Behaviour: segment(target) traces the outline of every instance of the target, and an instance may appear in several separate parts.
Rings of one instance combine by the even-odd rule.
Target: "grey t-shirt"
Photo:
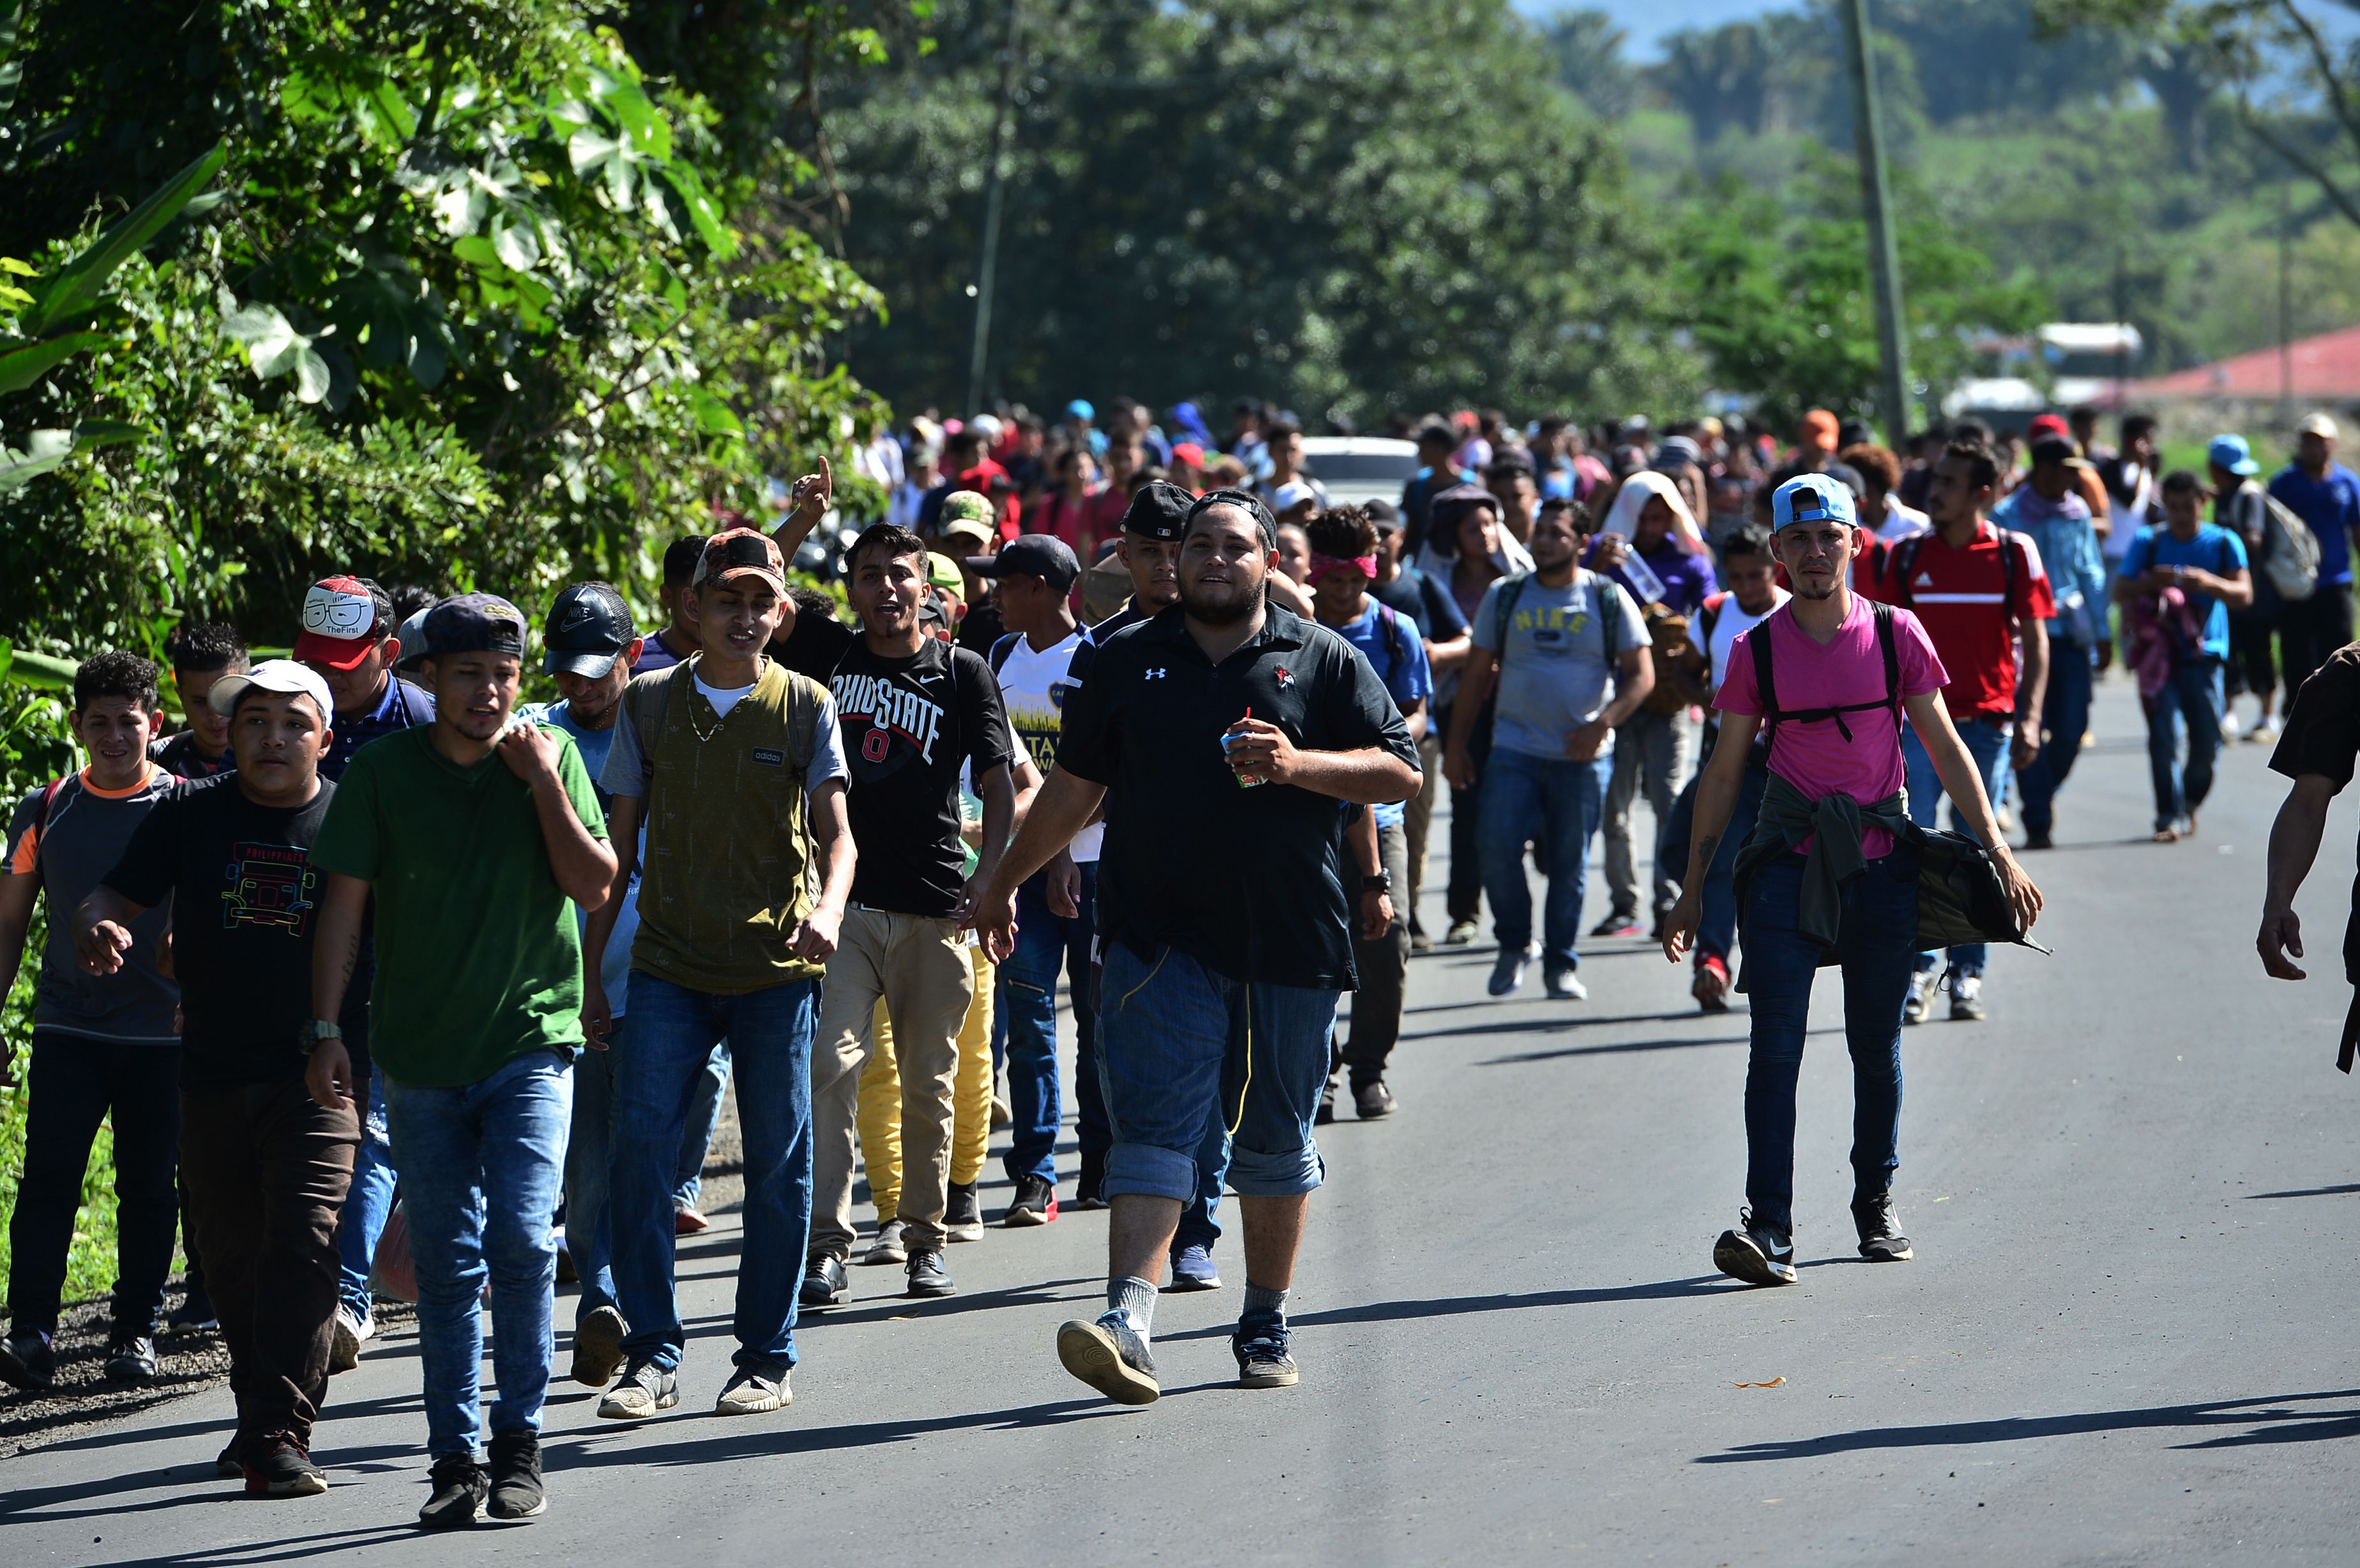
[[[1525,579],[1519,593],[1506,578],[1488,588],[1470,626],[1473,644],[1500,657],[1492,746],[1547,759],[1564,759],[1568,733],[1593,721],[1608,702],[1614,665],[1622,651],[1649,646],[1649,636],[1630,595],[1596,573],[1579,568],[1568,585],[1552,590],[1535,578]],[[1498,610],[1502,593],[1515,593],[1503,649],[1498,646]],[[1611,638],[1600,603],[1610,598],[1618,620]],[[1611,734],[1598,755],[1612,755]]]
[[[86,772],[67,779],[50,800],[46,822],[36,831],[46,787],[38,788],[17,804],[9,827],[6,874],[37,877],[47,899],[48,934],[42,955],[35,1013],[35,1029],[129,1043],[177,1045],[178,987],[158,969],[158,943],[170,920],[169,898],[131,923],[132,946],[115,975],[92,976],[79,966],[73,938],[74,911],[121,858],[136,827],[180,781],[151,762],[146,780],[125,793],[103,793],[88,784]]]

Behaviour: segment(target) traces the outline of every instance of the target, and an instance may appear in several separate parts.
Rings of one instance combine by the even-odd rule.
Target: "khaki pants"
[[[907,1225],[907,1243],[912,1251],[942,1248],[958,1063],[957,1039],[972,1000],[975,978],[967,946],[952,920],[854,907],[846,914],[838,950],[828,964],[812,1061],[814,1186],[810,1254],[847,1258],[855,1236],[852,1206],[855,1133],[859,1075],[871,1049],[869,1021],[880,1000],[891,1023],[901,1084],[901,1135],[904,1177],[896,1216]]]
[[[1405,899],[1403,887],[1396,887],[1396,900],[1413,934],[1424,934],[1418,920],[1419,898],[1425,878],[1429,828],[1443,787],[1440,768],[1444,739],[1431,728],[1418,744],[1423,777],[1420,791],[1404,805],[1404,827],[1406,848]]]
[[[967,948],[976,976],[975,991],[960,1033],[949,1181],[954,1185],[970,1185],[979,1178],[989,1145],[994,1073],[991,1044],[995,968],[979,945]],[[902,1092],[892,1033],[886,1008],[880,1002],[872,1018],[874,1048],[859,1078],[857,1121],[861,1153],[880,1225],[898,1216],[901,1184],[901,1132]]]

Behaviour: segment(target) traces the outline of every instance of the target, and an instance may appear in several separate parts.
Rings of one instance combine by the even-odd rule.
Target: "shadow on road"
[[[1127,1409],[1090,1396],[1010,1410],[971,1411],[949,1415],[829,1426],[754,1428],[732,1424],[710,1436],[643,1445],[612,1441],[650,1428],[675,1429],[676,1418],[542,1440],[543,1463],[552,1473],[618,1465],[698,1465],[728,1460],[829,1452],[904,1443],[935,1434],[967,1431],[1016,1431],[1121,1415]]]
[[[1699,1456],[1695,1464],[1726,1464],[1820,1457],[1844,1452],[1991,1443],[2146,1429],[2249,1426],[2251,1430],[2173,1446],[2198,1450],[2360,1437],[2360,1408],[2335,1411],[2278,1408],[2308,1401],[2360,1399],[2360,1388],[2150,1408],[1856,1431],[1817,1437],[1743,1445],[1724,1453]]]
[[[1672,1300],[1737,1292],[1732,1280],[1717,1274],[1671,1280],[1608,1287],[1522,1293],[1372,1302],[1287,1317],[1290,1328],[1412,1321],[1505,1311],[1556,1308],[1634,1301]],[[1159,1342],[1229,1337],[1232,1330],[1226,1324],[1158,1337]]]
[[[2346,1183],[2329,1186],[2245,1194],[2247,1200],[2278,1199],[2360,1193],[2360,1183]]]

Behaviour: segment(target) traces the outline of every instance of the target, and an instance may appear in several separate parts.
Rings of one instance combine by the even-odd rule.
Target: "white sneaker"
[[[2271,744],[2278,738],[2279,730],[2275,719],[2264,719],[2248,732],[2245,738],[2252,744]]]
[[[1912,974],[1902,1020],[1907,1024],[1922,1023],[1928,1015],[1938,975],[1936,971],[1921,970]]]
[[[2223,741],[2234,744],[2237,739],[2241,731],[2240,722],[2234,709],[2223,709],[2220,728]]]
[[[333,1375],[351,1370],[357,1365],[361,1345],[374,1336],[373,1316],[355,1319],[347,1307],[340,1304],[335,1311],[333,1326],[329,1372]]]

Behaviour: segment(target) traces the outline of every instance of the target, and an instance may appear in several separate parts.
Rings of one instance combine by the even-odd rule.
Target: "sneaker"
[[[490,1443],[490,1471],[487,1512],[495,1519],[518,1520],[537,1517],[546,1510],[547,1499],[542,1478],[537,1434],[531,1432],[494,1432]]]
[[[319,1495],[329,1489],[326,1473],[311,1460],[306,1446],[285,1431],[259,1435],[243,1446],[242,1470],[246,1496],[292,1497]]]
[[[1894,1203],[1889,1193],[1876,1198],[1855,1199],[1851,1206],[1860,1239],[1859,1251],[1863,1258],[1873,1262],[1909,1260],[1915,1254],[1909,1239],[1901,1232]]]
[[[1981,976],[1961,975],[1952,976],[1950,988],[1950,1007],[1949,1017],[1951,1021],[1982,1021],[1985,1016],[1985,1008],[1981,997]]]
[[[1729,1010],[1728,996],[1731,982],[1726,962],[1718,954],[1707,953],[1698,955],[1690,993],[1704,1013],[1725,1013]]]
[[[1414,931],[1411,939],[1411,950],[1413,953],[1422,954],[1431,953],[1436,945],[1433,937],[1422,931]]]
[[[1791,1285],[1797,1281],[1791,1233],[1772,1228],[1765,1222],[1756,1222],[1749,1210],[1741,1212],[1741,1227],[1722,1233],[1713,1250],[1713,1262],[1721,1272],[1753,1286]]]
[[[1380,1119],[1393,1114],[1398,1107],[1395,1098],[1382,1079],[1353,1088],[1353,1095],[1357,1116],[1361,1120]]]
[[[1587,988],[1579,979],[1576,970],[1571,967],[1545,966],[1544,974],[1546,989],[1549,998],[1563,1001],[1584,1001],[1588,996]]]
[[[1080,1159],[1076,1194],[1069,1207],[1076,1212],[1088,1212],[1105,1209],[1107,1205],[1102,1191],[1104,1182],[1106,1159],[1103,1153],[1084,1153]]]
[[[799,1291],[799,1304],[804,1310],[823,1310],[839,1304],[848,1285],[843,1263],[829,1254],[820,1253],[809,1257]]]
[[[1589,934],[1595,938],[1624,938],[1639,936],[1642,930],[1634,911],[1613,911],[1600,921]]]
[[[1207,1246],[1192,1242],[1175,1249],[1170,1253],[1171,1283],[1165,1287],[1166,1293],[1189,1293],[1218,1290],[1221,1282]]]
[[[217,1456],[215,1463],[216,1476],[222,1479],[241,1479],[246,1473],[243,1459],[244,1438],[241,1433],[233,1437]]]
[[[1054,1183],[1037,1176],[1028,1175],[1018,1179],[1014,1195],[1003,1214],[1002,1226],[1009,1228],[1034,1227],[1053,1222],[1057,1216],[1058,1203]]]
[[[53,1383],[57,1363],[55,1351],[48,1339],[37,1331],[27,1330],[0,1341],[0,1379],[24,1390],[36,1392],[49,1389]]]
[[[766,1368],[738,1367],[717,1398],[715,1408],[716,1415],[738,1415],[766,1413],[777,1410],[792,1402],[787,1374],[782,1371],[774,1375]]]
[[[158,1374],[158,1365],[153,1339],[144,1334],[117,1332],[110,1341],[104,1363],[104,1375],[110,1381],[137,1384],[152,1381]]]
[[[1250,1388],[1288,1387],[1299,1382],[1299,1372],[1290,1354],[1291,1334],[1283,1319],[1273,1314],[1265,1314],[1241,1320],[1232,1336],[1232,1350],[1240,1367],[1239,1386]]]
[[[675,1236],[683,1236],[700,1234],[711,1228],[711,1221],[691,1203],[675,1199]]]
[[[2027,852],[2050,850],[2054,848],[2053,833],[2050,830],[2027,828],[2026,840],[2022,848]]]
[[[349,1371],[357,1366],[361,1345],[374,1335],[373,1315],[357,1319],[345,1305],[340,1304],[336,1310],[333,1324],[329,1365],[331,1376]]]
[[[976,1182],[948,1184],[945,1215],[944,1221],[948,1241],[961,1243],[981,1241],[984,1236],[984,1225]]]
[[[1315,1111],[1314,1127],[1332,1125],[1336,1119],[1335,1105],[1337,1094],[1337,1084],[1332,1075],[1323,1085],[1320,1101]]]
[[[213,1331],[219,1328],[218,1315],[202,1286],[192,1286],[186,1293],[182,1304],[170,1314],[168,1320],[169,1326],[177,1331]]]
[[[438,1530],[473,1526],[489,1494],[489,1480],[472,1456],[455,1456],[436,1462],[429,1474],[432,1491],[427,1504],[420,1510],[419,1524],[421,1529]]]
[[[1921,1024],[1928,1016],[1937,978],[1936,971],[1921,970],[1912,974],[1903,1012],[1904,1024]]]
[[[907,1282],[905,1295],[915,1298],[943,1298],[956,1294],[956,1286],[945,1267],[942,1252],[932,1249],[917,1249],[911,1252],[905,1269]]]
[[[1055,1339],[1059,1361],[1069,1373],[1115,1401],[1129,1405],[1147,1405],[1160,1398],[1160,1387],[1147,1344],[1120,1312],[1109,1312],[1094,1322],[1068,1321],[1060,1326]]]
[[[2275,719],[2264,719],[2246,734],[2245,738],[2248,743],[2267,744],[2274,743],[2279,735],[2279,726]]]
[[[1443,940],[1443,945],[1456,947],[1469,944],[1474,940],[1479,931],[1478,921],[1472,918],[1452,921]]]
[[[904,1243],[904,1226],[900,1220],[881,1223],[869,1248],[858,1260],[864,1266],[877,1266],[905,1263],[908,1255]]]
[[[1495,996],[1509,995],[1521,987],[1531,955],[1528,949],[1523,946],[1511,947],[1503,945],[1500,951],[1487,985],[1489,994]]]
[[[619,1381],[602,1399],[595,1413],[602,1419],[633,1421],[645,1420],[679,1403],[676,1374],[656,1367],[651,1361],[635,1358]]]
[[[626,1321],[617,1308],[611,1304],[595,1307],[578,1320],[574,1334],[571,1377],[577,1384],[602,1388],[611,1382],[624,1361],[623,1341],[628,1331]]]
[[[1002,1129],[1013,1125],[1012,1105],[1004,1090],[995,1088],[990,1105],[990,1127],[993,1131]]]
[[[2220,722],[2220,732],[2223,741],[2233,745],[2237,741],[2241,729],[2241,724],[2234,709],[2224,708]]]

